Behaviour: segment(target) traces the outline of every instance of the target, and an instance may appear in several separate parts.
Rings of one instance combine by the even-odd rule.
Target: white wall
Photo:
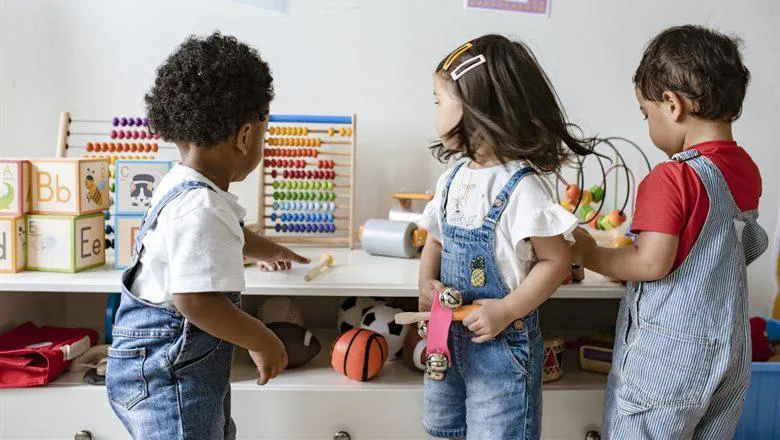
[[[69,110],[77,117],[101,117],[142,112],[142,96],[150,85],[155,68],[184,36],[219,29],[254,45],[271,64],[275,72],[277,95],[272,112],[343,114],[355,112],[359,114],[358,217],[386,216],[392,190],[427,190],[441,169],[430,157],[424,145],[432,135],[431,73],[439,59],[466,39],[493,31],[521,38],[532,46],[554,83],[571,118],[582,123],[588,134],[624,135],[644,145],[654,162],[663,159],[650,143],[633,95],[631,77],[647,40],[666,26],[685,23],[705,24],[744,37],[745,57],[753,76],[742,119],[736,125],[736,135],[762,169],[765,193],[761,201],[762,223],[771,232],[777,223],[780,134],[780,26],[780,7],[776,0],[698,0],[694,1],[554,0],[550,19],[506,13],[463,11],[463,0],[409,0],[293,0],[289,17],[227,0],[128,1],[70,0],[0,0],[0,148],[3,156],[37,156],[53,154],[59,111]],[[752,313],[766,313],[772,293],[770,259],[767,255],[751,267]],[[256,216],[256,175],[234,188],[250,211],[249,217]]]

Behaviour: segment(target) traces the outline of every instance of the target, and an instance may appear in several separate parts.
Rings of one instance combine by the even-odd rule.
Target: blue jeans
[[[512,325],[493,340],[483,344],[476,344],[470,341],[475,335],[459,323],[453,323],[450,329],[449,348],[453,360],[443,381],[425,379],[425,398],[424,425],[427,432],[434,437],[481,439],[539,439],[541,426],[541,384],[544,346],[537,319],[537,311],[523,319],[524,325],[519,331]]]

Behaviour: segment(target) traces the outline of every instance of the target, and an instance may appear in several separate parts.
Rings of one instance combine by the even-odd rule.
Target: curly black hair
[[[444,138],[456,145],[455,149],[447,148],[440,139],[430,146],[435,157],[442,162],[449,160],[452,156],[475,158],[477,146],[482,143],[488,143],[500,161],[527,160],[540,171],[553,172],[571,159],[572,154],[584,156],[592,153],[593,139],[583,137],[579,127],[568,121],[554,88],[532,52],[525,44],[511,40],[501,35],[488,34],[472,40],[443,59],[436,68],[436,74],[444,80],[452,83],[455,95],[461,103],[463,110],[462,120]],[[451,74],[462,63],[480,55],[484,56],[486,62],[453,81]]]
[[[743,102],[750,77],[750,72],[743,62],[739,47],[741,43],[739,39],[696,25],[686,25],[666,29],[654,38],[647,47],[634,76],[633,81],[643,97],[650,101],[661,101],[664,91],[673,91],[689,99],[693,104],[692,115],[706,119],[732,122],[740,116]]]
[[[254,49],[232,37],[216,32],[204,38],[189,36],[157,70],[157,74],[153,87],[145,96],[146,107],[150,125],[163,139],[175,142],[190,142],[200,147],[211,147],[235,134],[242,124],[266,115],[274,95],[272,75],[269,66]]]

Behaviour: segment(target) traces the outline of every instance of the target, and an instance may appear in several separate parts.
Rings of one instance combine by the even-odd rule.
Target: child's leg
[[[750,363],[746,357],[735,369],[736,373],[727,377],[718,387],[710,400],[709,405],[704,416],[697,427],[693,439],[710,440],[729,439],[733,438],[741,413],[745,395],[749,385]]]
[[[483,344],[475,344],[468,342],[466,365],[464,375],[467,387],[467,424],[468,438],[513,439],[531,440],[540,438],[541,430],[542,393],[541,388],[543,365],[543,342],[538,326],[527,331],[512,330],[501,334],[495,339]],[[467,340],[474,335],[464,336]]]

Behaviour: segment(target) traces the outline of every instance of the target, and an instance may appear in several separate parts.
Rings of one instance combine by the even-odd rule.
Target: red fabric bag
[[[51,327],[45,326],[39,327],[31,322],[26,322],[0,336],[0,388],[17,388],[44,385],[59,377],[68,367],[71,360],[83,353],[97,343],[98,335],[96,331],[90,329]]]

